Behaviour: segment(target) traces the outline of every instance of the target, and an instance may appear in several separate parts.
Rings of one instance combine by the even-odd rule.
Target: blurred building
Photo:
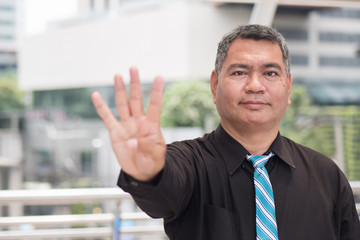
[[[206,1],[153,1],[139,0],[135,1],[99,0],[78,0],[79,11],[77,16],[72,19],[51,24],[45,33],[24,38],[19,61],[20,87],[26,90],[57,89],[102,86],[112,85],[112,77],[115,72],[127,73],[130,65],[137,64],[144,82],[151,82],[159,72],[169,81],[183,79],[208,79],[214,64],[217,43],[223,34],[238,25],[248,23],[253,14],[253,4],[235,3],[214,4]],[[360,70],[360,8],[351,8],[315,7],[304,4],[305,6],[290,7],[279,5],[272,25],[285,35],[289,45],[292,59],[292,71],[295,82],[315,83],[311,88],[319,93],[313,98],[320,103],[323,101],[337,103],[355,103],[360,101],[358,91],[351,83],[359,82]],[[339,88],[337,82],[348,83],[344,88],[345,94],[338,93],[334,98],[329,98],[326,93]],[[326,89],[320,85],[324,82],[328,84]],[[321,2],[337,2],[335,1],[317,1]]]
[[[17,67],[17,62],[18,40],[23,28],[23,13],[24,15],[23,6],[23,0],[0,0],[0,71],[7,70],[15,70]]]
[[[60,179],[66,178],[70,181],[83,178],[100,179],[102,185],[114,184],[118,171],[118,166],[112,154],[107,134],[102,124],[92,118],[96,116],[90,101],[90,93],[95,89],[100,91],[110,105],[115,110],[112,86],[114,73],[120,72],[124,74],[126,82],[128,69],[131,65],[138,65],[144,86],[145,97],[150,90],[150,83],[157,74],[161,73],[168,82],[189,79],[208,80],[214,65],[217,43],[224,34],[238,25],[248,23],[250,18],[256,20],[253,3],[215,3],[204,1],[154,1],[78,0],[79,14],[72,19],[52,23],[47,31],[38,35],[23,37],[19,57],[19,86],[27,91],[32,91],[35,110],[27,116],[27,145],[25,151],[28,173],[26,177],[28,181],[48,181],[56,185]],[[285,35],[291,52],[293,82],[306,85],[313,100],[317,103],[327,105],[338,105],[359,104],[360,62],[359,52],[360,36],[360,8],[346,8],[304,5],[293,7],[280,5],[276,9],[272,25]],[[359,165],[360,159],[353,156],[355,164]],[[358,151],[355,147],[351,147],[350,152]],[[352,138],[360,133],[352,132]],[[98,183],[88,182],[86,186]]]
[[[22,151],[22,138],[20,126],[21,117],[16,113],[1,113],[0,116],[0,189],[16,189],[22,187],[22,162],[23,158]],[[0,0],[0,75],[5,72],[10,71],[14,72],[17,67],[17,57],[19,36],[22,30],[23,4],[21,0]]]

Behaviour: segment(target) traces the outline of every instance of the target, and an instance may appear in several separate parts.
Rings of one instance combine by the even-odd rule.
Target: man
[[[218,47],[215,68],[211,75],[211,91],[221,120],[217,129],[201,138],[172,143],[166,146],[160,130],[160,117],[162,101],[163,81],[161,77],[155,77],[147,114],[143,112],[141,89],[137,69],[130,68],[131,81],[129,99],[126,94],[121,75],[115,75],[115,90],[117,107],[121,120],[117,121],[105,104],[98,93],[94,93],[92,97],[95,108],[109,130],[114,151],[122,168],[118,183],[120,187],[131,194],[139,206],[152,217],[164,218],[165,230],[170,239],[188,240],[193,239],[242,239],[246,240],[261,239],[301,240],[305,239],[320,240],[345,239],[360,240],[360,224],[356,210],[352,191],[344,175],[332,160],[310,149],[295,143],[279,134],[280,122],[290,101],[292,78],[290,72],[290,63],[288,50],[284,38],[274,29],[258,25],[239,26],[222,39]],[[267,168],[257,166],[254,159],[264,159],[263,164]],[[266,192],[260,188],[267,183]]]

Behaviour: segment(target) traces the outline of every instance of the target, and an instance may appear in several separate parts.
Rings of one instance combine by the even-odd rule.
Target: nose
[[[247,82],[245,88],[245,92],[248,93],[263,93],[265,92],[265,88],[262,82],[261,78],[261,74],[253,73],[251,74],[250,74]]]

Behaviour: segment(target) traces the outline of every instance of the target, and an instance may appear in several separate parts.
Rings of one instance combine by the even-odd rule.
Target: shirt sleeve
[[[360,240],[360,224],[359,217],[357,213],[354,196],[351,187],[346,180],[346,186],[343,195],[343,199],[341,219],[341,228],[340,230],[341,240]]]
[[[194,178],[195,178],[192,161],[190,159],[192,154],[187,154],[185,150],[177,146],[168,145],[166,155],[166,160],[164,168],[154,180],[150,182],[141,182],[136,180],[121,170],[117,185],[126,192],[130,193],[138,206],[151,217],[156,218],[164,218],[170,221],[182,213],[188,204],[192,195],[194,187]]]

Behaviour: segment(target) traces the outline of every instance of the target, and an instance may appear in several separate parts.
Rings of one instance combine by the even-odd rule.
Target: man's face
[[[291,81],[292,83],[291,75],[287,77],[281,50],[279,45],[266,40],[235,39],[231,44],[224,62],[221,69],[221,73],[218,76],[214,70],[211,77],[211,84],[213,100],[217,107],[221,120],[222,125],[226,128],[252,128],[278,128],[287,107],[290,103]]]

